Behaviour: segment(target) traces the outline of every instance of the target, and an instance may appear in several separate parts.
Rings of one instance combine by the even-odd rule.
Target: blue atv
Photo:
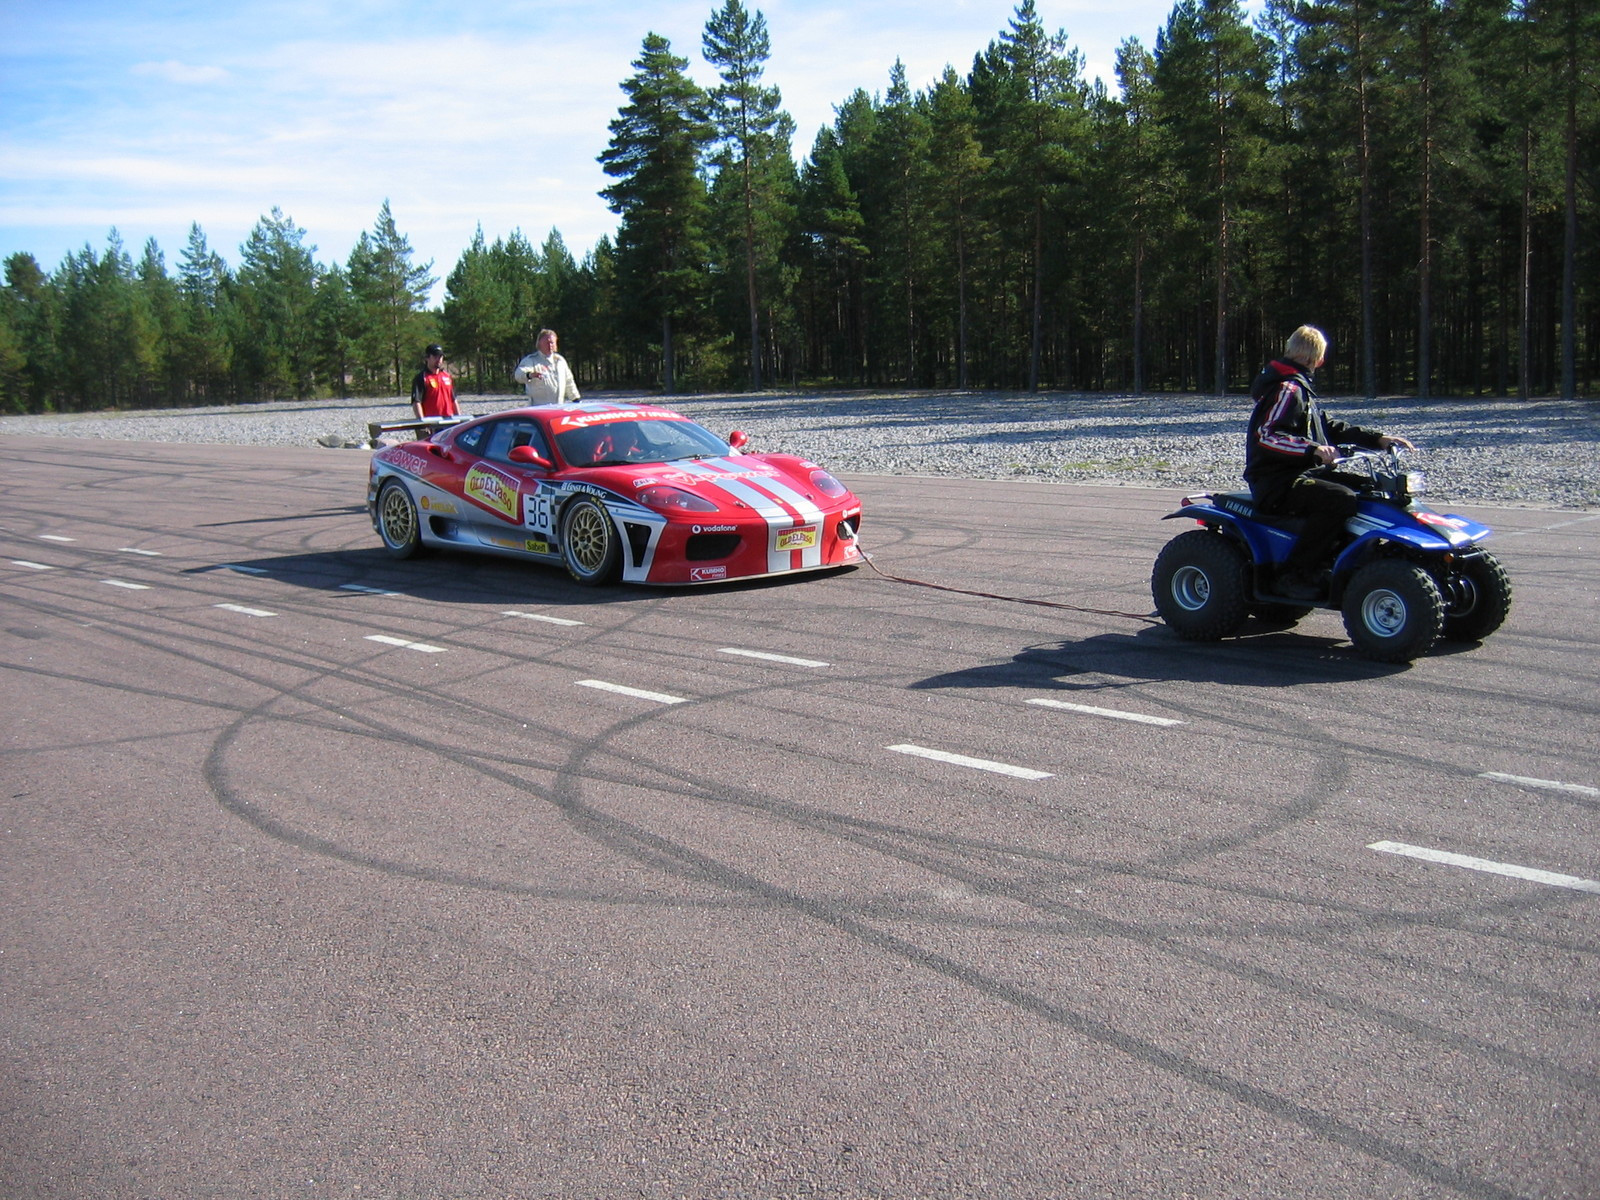
[[[1236,634],[1249,616],[1280,629],[1290,626],[1315,608],[1341,610],[1349,639],[1366,657],[1385,662],[1408,662],[1426,654],[1439,638],[1478,642],[1500,627],[1510,611],[1512,587],[1503,566],[1480,544],[1492,534],[1488,527],[1464,517],[1436,512],[1414,499],[1422,490],[1422,475],[1405,469],[1398,449],[1377,452],[1340,447],[1341,461],[1325,471],[1358,491],[1361,502],[1319,578],[1325,594],[1313,601],[1274,594],[1274,583],[1304,520],[1261,514],[1249,493],[1193,494],[1164,519],[1191,518],[1202,527],[1179,535],[1162,548],[1150,580],[1155,606],[1166,624],[1185,640],[1214,641]]]

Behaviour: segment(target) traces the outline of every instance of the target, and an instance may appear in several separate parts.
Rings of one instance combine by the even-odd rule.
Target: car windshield
[[[572,466],[587,466],[660,463],[692,458],[720,457],[730,452],[728,444],[694,422],[640,418],[615,420],[558,433],[554,439],[563,459]]]

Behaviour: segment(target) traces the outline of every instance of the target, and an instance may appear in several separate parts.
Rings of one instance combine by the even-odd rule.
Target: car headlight
[[[841,498],[849,494],[848,489],[826,470],[818,468],[812,471],[810,475],[810,483],[819,491],[828,497],[836,499]]]
[[[637,494],[637,501],[649,507],[666,513],[679,512],[690,512],[705,513],[718,511],[717,506],[704,498],[686,490],[668,485],[653,485],[642,489]]]

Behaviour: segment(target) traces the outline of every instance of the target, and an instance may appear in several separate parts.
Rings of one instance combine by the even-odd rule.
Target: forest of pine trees
[[[1150,48],[1131,38],[1119,47],[1114,87],[1083,78],[1081,55],[1025,1],[963,75],[953,67],[920,92],[896,62],[881,93],[845,96],[797,166],[793,122],[763,75],[772,49],[763,14],[728,0],[708,18],[700,51],[720,82],[704,91],[665,37],[645,35],[601,160],[618,229],[577,262],[555,230],[537,248],[518,231],[488,244],[480,228],[447,275],[442,309],[429,310],[434,264],[417,264],[386,203],[344,264],[318,264],[303,230],[277,208],[259,221],[230,268],[195,225],[173,271],[153,240],[134,258],[113,231],[103,252],[87,246],[48,273],[27,253],[7,258],[0,300],[0,411],[49,411],[403,392],[425,340],[445,342],[463,391],[511,391],[509,371],[543,325],[560,329],[583,385],[685,390],[870,386],[1222,393],[1241,389],[1294,325],[1320,324],[1336,346],[1322,385],[1360,394],[1593,396],[1600,371],[1600,8],[1590,0],[1270,0],[1254,25],[1234,0],[1180,0]]]

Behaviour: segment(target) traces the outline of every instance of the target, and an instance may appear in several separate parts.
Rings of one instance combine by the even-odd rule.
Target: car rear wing
[[[367,427],[369,432],[369,442],[375,447],[381,436],[389,433],[410,432],[416,435],[412,440],[428,437],[442,429],[461,423],[466,417],[437,417],[415,418],[393,422],[369,422]]]

